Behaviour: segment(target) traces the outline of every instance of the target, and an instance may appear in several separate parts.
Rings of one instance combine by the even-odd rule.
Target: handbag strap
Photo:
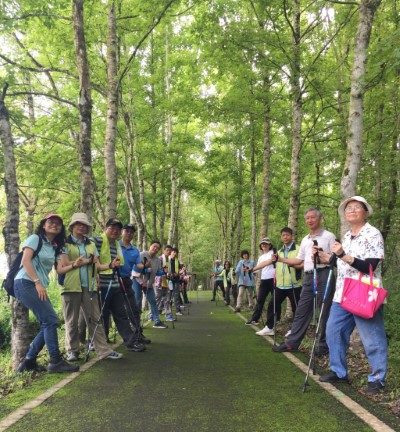
[[[372,266],[373,265],[369,264],[369,270],[370,282],[370,286],[374,286],[373,283],[373,271]],[[362,277],[363,277],[364,273],[360,272],[359,273],[359,281],[361,281]],[[368,276],[367,274],[366,276]]]

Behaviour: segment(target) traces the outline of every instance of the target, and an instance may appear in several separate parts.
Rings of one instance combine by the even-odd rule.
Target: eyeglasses
[[[365,208],[361,205],[357,205],[353,206],[349,206],[345,208],[344,212],[346,213],[362,209]]]
[[[58,220],[51,219],[47,219],[47,221],[45,221],[52,225],[60,227],[62,226],[62,223]]]

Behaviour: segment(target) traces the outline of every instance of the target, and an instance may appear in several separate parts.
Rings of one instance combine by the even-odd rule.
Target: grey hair
[[[314,211],[319,218],[323,217],[323,213],[317,208],[311,207],[307,209],[304,213],[304,217],[306,217],[306,216],[309,212]]]

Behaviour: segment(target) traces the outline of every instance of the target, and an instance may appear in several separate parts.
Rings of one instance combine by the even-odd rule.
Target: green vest
[[[76,268],[71,270],[65,274],[64,284],[61,288],[61,293],[70,292],[82,292],[80,274],[81,268]],[[79,249],[77,245],[73,243],[66,243],[65,246],[68,251],[68,256],[70,261],[74,261],[80,256]],[[88,272],[89,290],[97,291],[96,274],[96,269],[95,272],[95,277],[92,283],[92,274],[93,270],[92,265],[85,265],[84,270]],[[86,255],[89,256],[92,254],[96,257],[96,247],[94,242],[92,241],[85,245]]]
[[[111,263],[111,254],[109,241],[105,233],[103,233],[101,237],[102,237],[102,244],[101,246],[99,259],[101,264]],[[122,250],[119,242],[117,240],[116,243],[117,256],[119,259],[122,266],[124,263],[124,258]],[[107,269],[99,272],[102,274],[110,274],[110,276],[113,272],[113,270],[111,269]]]
[[[293,287],[301,287],[302,285],[303,272],[292,267],[289,267],[285,264],[281,262],[276,262],[276,286],[282,289],[289,289]],[[278,252],[279,257],[296,258],[299,250],[297,246],[293,243],[289,251],[285,257],[284,253],[282,249]]]

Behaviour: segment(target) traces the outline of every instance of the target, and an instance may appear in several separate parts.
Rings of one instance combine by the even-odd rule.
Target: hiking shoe
[[[378,381],[374,381],[376,382],[368,382],[367,388],[366,392],[373,395],[381,393],[384,389],[384,385],[383,385]]]
[[[30,371],[43,372],[47,370],[44,366],[38,365],[36,359],[24,358],[19,364],[17,368],[17,373],[21,373],[25,371]]]
[[[171,322],[172,322],[177,320],[171,316],[167,316],[165,319],[166,321]]]
[[[139,342],[143,344],[150,344],[151,342],[151,340],[150,339],[146,337],[142,334],[140,337]]]
[[[286,333],[284,337],[286,338],[290,336],[291,334],[291,329],[289,329]]]
[[[245,325],[258,325],[259,323],[258,321],[254,320],[250,320],[246,322],[245,321]]]
[[[261,330],[255,333],[258,335],[263,336],[273,336],[274,334],[274,330],[269,328],[268,325]]]
[[[72,365],[65,361],[65,360],[61,358],[56,362],[50,362],[47,369],[49,373],[68,373],[77,372],[79,369],[79,365]]]
[[[131,343],[132,344],[126,346],[126,349],[129,351],[138,352],[142,352],[146,350],[146,349],[145,345],[138,341],[137,342]]]
[[[293,347],[285,343],[280,344],[282,345],[276,346],[278,345],[273,345],[272,348],[273,351],[276,352],[294,352],[298,351],[297,348],[293,348]]]
[[[123,356],[123,354],[113,351],[107,356],[106,355],[106,359],[110,359],[114,360],[121,359]]]
[[[240,313],[241,311],[241,309],[236,307],[234,311],[236,313]]]
[[[183,316],[183,313],[181,311],[177,311],[176,314],[178,316]]]
[[[159,321],[155,323],[154,322],[153,328],[164,329],[168,328],[167,327],[165,324],[160,321]]]
[[[332,374],[320,376],[319,380],[320,382],[331,383],[349,383],[349,380],[347,376],[346,376],[342,378],[338,377],[336,373],[333,372]]]
[[[74,353],[69,353],[66,360],[70,362],[78,361],[79,359],[79,358],[78,354]]]
[[[321,357],[329,354],[329,350],[328,347],[320,347],[316,350],[315,354],[317,357]]]

